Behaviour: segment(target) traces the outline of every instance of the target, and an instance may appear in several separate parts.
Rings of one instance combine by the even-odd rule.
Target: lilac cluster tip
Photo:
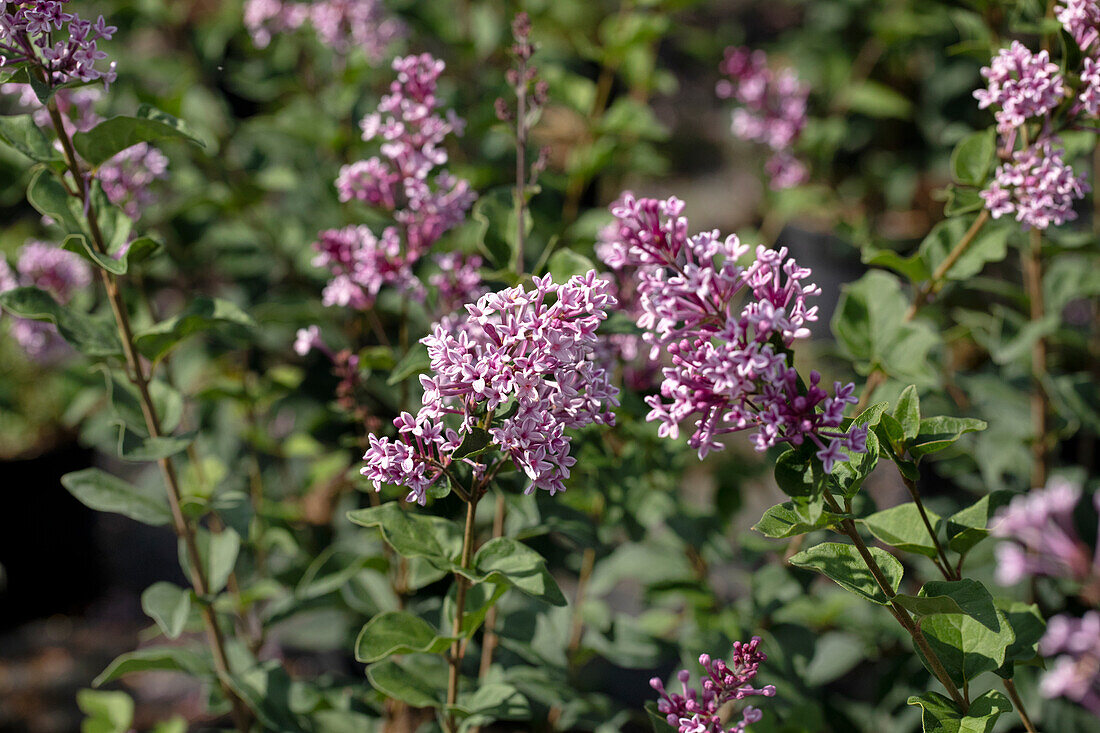
[[[727,729],[723,716],[727,711],[728,704],[752,696],[774,697],[776,690],[771,684],[758,689],[752,686],[760,665],[768,656],[759,650],[761,639],[755,636],[748,643],[734,642],[731,663],[715,659],[706,654],[700,655],[699,662],[704,672],[700,691],[688,685],[691,676],[689,670],[681,670],[676,676],[682,687],[682,693],[668,692],[659,678],[650,679],[650,686],[659,693],[658,711],[666,716],[668,723],[680,733],[743,733],[749,724],[759,721],[763,713],[752,705],[742,709],[741,720]]]
[[[115,63],[111,63],[106,70],[98,68],[96,63],[106,58],[107,54],[98,48],[98,41],[111,39],[117,28],[106,24],[102,15],[94,22],[82,19],[74,13],[64,12],[69,0],[36,0],[29,2],[4,3],[0,12],[0,67],[24,64],[40,69],[51,87],[76,82],[86,83],[101,80],[108,85],[116,79]]]

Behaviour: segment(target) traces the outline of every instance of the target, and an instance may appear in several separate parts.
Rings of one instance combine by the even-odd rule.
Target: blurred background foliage
[[[509,24],[519,5],[495,0],[393,0],[385,5],[408,29],[383,61],[335,52],[305,30],[280,35],[258,49],[243,27],[241,3],[230,1],[100,0],[77,3],[120,27],[108,50],[120,75],[100,113],[129,113],[146,102],[182,119],[206,142],[205,150],[165,143],[170,175],[142,223],[165,240],[168,252],[145,267],[131,307],[139,323],[152,323],[202,293],[232,300],[259,323],[248,343],[219,336],[190,341],[173,354],[170,371],[187,400],[184,425],[203,426],[195,461],[182,461],[184,485],[194,506],[211,507],[246,539],[232,601],[255,623],[252,654],[279,661],[267,691],[281,689],[288,718],[307,731],[371,730],[382,703],[351,654],[363,621],[390,607],[439,614],[447,586],[430,566],[413,564],[398,595],[389,583],[392,559],[374,534],[346,522],[345,512],[371,502],[357,468],[365,426],[333,399],[338,377],[317,353],[300,359],[290,349],[296,329],[318,323],[328,343],[361,352],[363,397],[383,424],[417,399],[387,383],[399,358],[359,321],[319,303],[326,274],[310,264],[318,230],[379,219],[366,207],[338,202],[333,182],[340,167],[365,155],[357,121],[374,108],[392,78],[388,57],[426,51],[447,62],[440,94],[468,123],[448,166],[480,193],[480,204],[436,248],[483,253],[489,274],[506,266],[486,243],[486,231],[507,233],[514,143],[490,103],[507,92]],[[531,206],[530,259],[566,249],[595,262],[595,239],[620,191],[683,197],[695,231],[716,227],[752,243],[775,241],[815,268],[824,316],[799,364],[838,378],[869,374],[849,345],[831,340],[827,325],[842,291],[882,249],[908,254],[943,217],[951,151],[966,135],[991,123],[971,97],[1000,34],[1029,31],[1025,20],[1043,15],[1038,2],[906,0],[530,0],[537,63],[550,95],[531,136],[549,155]],[[919,731],[919,711],[905,700],[928,687],[928,676],[886,614],[832,585],[776,561],[794,550],[748,531],[766,507],[782,499],[765,459],[741,439],[700,466],[680,442],[658,441],[639,394],[626,391],[615,431],[589,431],[574,443],[578,464],[564,496],[507,496],[507,535],[523,538],[545,556],[572,606],[548,610],[512,593],[499,604],[500,656],[531,708],[532,730],[645,730],[649,680],[757,632],[770,656],[761,678],[780,690],[753,731]],[[46,371],[26,361],[10,338],[0,334],[0,446],[5,494],[25,495],[5,514],[2,660],[0,729],[38,731],[74,729],[73,689],[86,686],[110,657],[158,634],[140,610],[138,579],[179,581],[169,532],[137,530],[124,520],[83,515],[70,497],[53,489],[61,463],[109,465],[150,486],[159,478],[112,459],[116,437],[98,373],[80,365]],[[995,488],[1028,488],[1033,469],[1028,332],[1017,257],[1001,254],[963,288],[950,288],[923,314],[920,346],[898,358],[875,399],[893,399],[907,383],[918,383],[928,412],[986,418],[991,428],[921,468],[930,507],[945,516]],[[1050,343],[1050,449],[1058,461],[1092,476],[1097,435],[1097,247],[1090,213],[1048,237],[1047,307],[1069,314],[1043,332]],[[812,183],[776,193],[761,183],[761,153],[729,134],[729,107],[713,94],[723,49],[732,44],[764,49],[811,85],[810,120],[798,151],[810,165]],[[9,256],[42,228],[25,199],[26,161],[0,151],[0,250]],[[123,688],[138,701],[132,725],[145,730],[174,712],[202,721],[204,694],[185,685],[170,691],[153,674],[129,678]],[[1062,701],[1039,701],[1033,680],[1021,686],[1034,717],[1049,731],[1095,731],[1095,722]],[[376,308],[386,340],[397,344],[403,316],[414,339],[428,330],[430,314],[389,292]],[[899,503],[905,489],[890,473],[870,479],[866,512]],[[95,585],[76,583],[66,556],[99,557]],[[872,310],[907,295],[894,280],[867,291]],[[47,531],[66,512],[96,529],[91,536]],[[973,576],[992,582],[992,553],[983,545],[970,559]],[[70,657],[50,681],[37,671],[50,654]],[[1054,587],[1038,597],[1050,612],[1067,603]],[[51,586],[46,603],[23,603],[41,582]],[[1092,137],[1068,141],[1077,156],[1092,154]]]

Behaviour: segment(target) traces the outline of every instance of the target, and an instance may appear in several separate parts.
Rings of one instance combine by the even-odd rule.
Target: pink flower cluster
[[[383,483],[402,485],[409,488],[408,501],[426,502],[427,490],[457,460],[471,464],[478,479],[486,477],[486,466],[455,454],[468,435],[486,429],[489,439],[530,481],[527,492],[539,487],[553,494],[563,490],[575,459],[570,456],[570,436],[564,431],[592,424],[614,424],[611,407],[617,405],[617,390],[610,384],[608,374],[593,361],[597,327],[616,304],[607,284],[592,271],[558,286],[547,276],[533,278],[534,289],[512,288],[485,295],[465,308],[469,314],[465,329],[456,335],[437,323],[432,334],[421,340],[427,347],[432,375],[419,377],[424,390],[419,414],[402,413],[394,422],[400,435],[397,440],[371,435],[361,471],[379,491]],[[455,427],[445,426],[444,420],[453,419]]]
[[[47,292],[62,305],[68,303],[76,292],[90,284],[92,275],[90,268],[79,256],[44,242],[31,240],[21,248],[14,273],[4,258],[0,256],[0,293],[19,287],[35,287]],[[15,318],[11,327],[11,333],[30,358],[38,362],[45,363],[56,361],[67,353],[68,348],[52,323]]]
[[[818,385],[821,376],[812,372],[808,386],[803,386],[795,369],[788,362],[787,350],[795,340],[810,335],[808,324],[817,319],[817,307],[807,305],[807,298],[821,293],[817,286],[802,282],[812,274],[787,256],[787,250],[756,249],[754,261],[744,267],[737,263],[751,251],[733,235],[722,240],[716,230],[688,237],[682,202],[674,198],[663,201],[625,196],[612,212],[618,221],[618,237],[605,259],[611,267],[634,266],[642,313],[637,321],[654,359],[662,350],[670,354],[672,366],[664,368],[660,395],[648,395],[649,420],[660,422],[659,435],[677,439],[680,423],[694,416],[694,430],[688,442],[703,458],[709,451],[722,449],[721,435],[744,430],[755,430],[752,440],[759,451],[784,442],[797,446],[810,439],[827,471],[848,457],[840,451],[865,452],[866,430],[840,431],[845,406],[856,403],[853,384],[835,383],[832,397]],[[744,305],[736,305],[742,295],[748,296]]]
[[[429,283],[435,290],[437,300],[435,310],[441,317],[452,314],[461,309],[465,304],[475,302],[487,292],[478,269],[484,264],[482,258],[476,255],[467,255],[457,252],[447,253],[433,257],[440,271],[429,277]]]
[[[312,262],[314,266],[328,268],[332,276],[322,293],[322,303],[327,306],[351,307],[360,310],[370,308],[382,286],[386,284],[395,285],[418,298],[422,296],[422,283],[413,275],[408,259],[402,252],[400,238],[395,227],[387,227],[379,239],[366,225],[360,225],[322,231],[314,245],[317,253]]]
[[[1100,612],[1088,611],[1080,619],[1063,614],[1050,619],[1046,632],[1040,642],[1039,650],[1046,658],[1058,655],[1053,664],[1044,674],[1040,683],[1040,691],[1046,698],[1065,697],[1080,704],[1094,715],[1100,717]]]
[[[51,87],[73,82],[90,82],[102,79],[106,86],[116,79],[115,64],[111,62],[106,71],[96,68],[96,63],[108,56],[97,48],[98,40],[109,40],[117,29],[107,25],[102,15],[93,23],[63,9],[68,0],[35,0],[28,2],[6,3],[0,15],[0,67],[27,64],[44,69]]]
[[[1044,576],[1073,579],[1082,582],[1100,576],[1100,546],[1093,555],[1079,537],[1074,525],[1073,512],[1081,497],[1081,487],[1064,479],[1052,478],[1045,487],[1014,498],[1009,505],[998,512],[991,526],[992,535],[1005,539],[996,548],[998,582],[1010,586],[1030,576]],[[1094,503],[1100,511],[1100,491],[1093,496]]]
[[[1052,62],[1048,52],[1044,50],[1034,54],[1019,41],[1014,41],[1009,48],[1000,50],[989,66],[982,68],[981,73],[988,83],[987,88],[976,90],[973,95],[979,101],[979,108],[998,107],[994,114],[1000,135],[1009,135],[1031,118],[1044,117],[1055,109],[1069,93],[1058,65]]]
[[[1084,175],[1075,175],[1073,170],[1064,160],[1065,151],[1057,137],[1044,137],[1035,144],[1014,153],[1011,161],[998,165],[991,185],[980,193],[994,219],[1010,214],[1026,228],[1045,229],[1052,225],[1056,226],[1077,218],[1072,204],[1091,190]]]
[[[430,182],[433,171],[447,162],[447,152],[442,146],[448,135],[460,133],[464,123],[449,110],[444,117],[437,113],[436,85],[445,65],[427,54],[396,58],[392,64],[398,75],[376,110],[361,122],[364,140],[381,137],[380,155],[342,167],[336,185],[341,201],[357,200],[391,212],[397,225],[386,228],[379,241],[363,226],[324,232],[315,247],[321,252],[314,264],[331,268],[335,278],[326,289],[326,303],[369,308],[382,284],[395,284],[420,294],[423,287],[412,273],[412,268],[444,233],[463,221],[476,196],[467,183],[441,169]],[[360,253],[350,258],[329,255],[336,250]]]
[[[726,49],[725,57],[719,69],[730,78],[718,83],[716,91],[720,99],[732,98],[741,105],[733,114],[732,129],[737,138],[767,145],[774,154],[765,166],[774,189],[788,188],[804,183],[808,176],[805,166],[791,152],[805,126],[807,101],[809,90],[792,69],[785,69],[777,73],[768,68],[767,56],[763,51],[731,47]]]
[[[428,54],[395,58],[392,65],[398,76],[380,103],[377,111],[366,116],[361,123],[363,140],[381,139],[381,156],[344,166],[336,182],[341,201],[358,200],[392,211],[405,234],[409,255],[416,259],[447,231],[463,221],[467,211],[476,198],[467,181],[458,179],[441,169],[430,183],[433,171],[447,163],[448,155],[443,145],[449,134],[461,135],[465,123],[450,109],[443,116],[438,113],[437,82],[446,65]]]
[[[759,721],[762,717],[762,711],[747,705],[742,712],[742,719],[730,728],[725,728],[723,717],[727,704],[757,695],[768,697],[775,696],[775,686],[769,685],[758,689],[750,685],[758,673],[759,665],[768,657],[758,649],[762,640],[754,636],[749,643],[735,642],[733,646],[733,658],[730,665],[704,654],[698,658],[705,673],[702,683],[702,693],[688,686],[691,673],[683,669],[676,675],[683,688],[682,694],[667,692],[661,680],[655,677],[649,683],[659,694],[658,711],[666,716],[668,723],[682,733],[742,733],[749,724]]]
[[[247,0],[244,9],[244,23],[257,47],[264,48],[272,41],[273,34],[294,31],[308,22],[312,25],[320,41],[342,55],[359,48],[372,63],[381,60],[391,44],[404,33],[404,27],[398,20],[388,15],[381,0],[320,0],[316,2],[301,2],[281,0]]]
[[[1095,0],[1063,0],[1055,8],[1055,15],[1082,50],[1088,52],[1100,37],[1100,7]]]

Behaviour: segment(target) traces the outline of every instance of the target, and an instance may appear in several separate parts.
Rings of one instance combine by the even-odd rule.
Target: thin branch
[[[448,708],[456,704],[457,700],[460,674],[465,648],[462,638],[466,596],[470,583],[462,573],[455,572],[456,588],[455,614],[452,636],[457,638],[452,645],[448,661],[450,665],[447,692],[447,704]],[[467,504],[462,553],[459,566],[464,570],[469,570],[474,540],[477,502],[479,498],[477,492],[472,492],[471,497]],[[447,730],[455,733],[458,729],[454,714],[449,712],[446,714]]]

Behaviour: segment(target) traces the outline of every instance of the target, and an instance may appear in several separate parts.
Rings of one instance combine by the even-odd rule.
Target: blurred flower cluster
[[[244,23],[257,47],[264,48],[270,44],[274,35],[297,30],[307,23],[311,24],[319,40],[340,54],[346,54],[358,48],[372,62],[380,61],[394,40],[402,36],[405,30],[401,22],[390,16],[380,0],[321,0],[317,2],[301,2],[293,0],[247,0],[244,9]]]
[[[91,269],[80,257],[46,242],[31,240],[21,248],[14,271],[4,258],[0,256],[0,293],[19,287],[36,287],[48,293],[61,305],[67,304],[77,292],[91,283]],[[11,334],[30,358],[40,363],[53,363],[72,351],[59,334],[56,326],[52,323],[12,317]]]

